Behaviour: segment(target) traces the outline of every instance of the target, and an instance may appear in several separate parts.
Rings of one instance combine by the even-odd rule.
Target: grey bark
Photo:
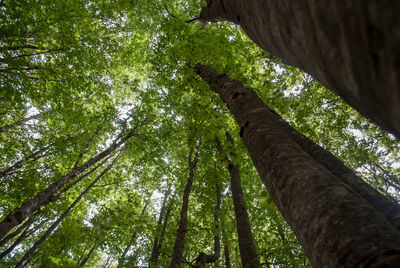
[[[11,174],[12,173],[16,170],[22,167],[29,161],[36,161],[44,157],[45,157],[48,152],[49,147],[47,146],[45,147],[40,149],[34,152],[30,155],[18,161],[17,162],[1,171],[0,172],[0,178],[4,177]]]
[[[36,212],[16,230],[3,238],[0,242],[0,248],[13,238],[24,230],[30,229],[29,228],[36,219],[37,216],[41,214],[41,212],[40,210]]]
[[[226,103],[240,128],[240,135],[263,182],[269,192],[272,199],[294,232],[309,258],[312,265],[316,267],[396,267],[400,266],[400,234],[394,226],[380,213],[348,185],[321,165],[307,153],[288,135],[286,131],[276,119],[276,115],[271,112],[255,93],[244,87],[242,83],[231,79],[225,75],[221,75],[209,67],[197,64],[195,70]]]
[[[97,249],[98,245],[96,244],[94,244],[87,255],[85,257],[79,265],[80,267],[84,267],[84,266],[93,254],[96,249]]]
[[[7,215],[0,223],[0,238],[7,234],[12,228],[18,225],[24,221],[28,217],[43,206],[47,204],[52,201],[52,198],[60,189],[74,178],[95,164],[103,159],[108,156],[117,149],[123,144],[131,137],[135,134],[136,126],[124,137],[118,140],[114,140],[113,144],[108,148],[96,156],[91,158],[83,164],[75,168],[69,173],[65,175],[56,181],[50,184],[46,189],[39,193],[35,196],[27,200],[18,208],[13,212]]]
[[[179,268],[182,261],[183,253],[184,243],[186,232],[187,218],[189,201],[189,197],[191,189],[193,182],[195,169],[198,162],[198,158],[201,144],[201,140],[200,138],[195,154],[194,158],[192,161],[193,147],[189,154],[188,162],[189,170],[189,174],[187,182],[185,188],[183,196],[182,206],[180,216],[179,227],[178,227],[176,239],[174,245],[174,249],[171,263],[170,268]]]
[[[16,267],[17,268],[25,267],[31,259],[33,255],[36,251],[39,246],[48,239],[53,232],[55,230],[65,217],[67,217],[70,213],[80,201],[89,191],[113,166],[119,155],[114,158],[114,159],[92,182],[74,201],[60,217],[50,226],[42,237],[29,249],[17,264]]]
[[[230,21],[240,25],[249,37],[262,48],[286,62],[305,71],[342,98],[364,116],[370,119],[379,126],[400,138],[400,49],[400,20],[398,13],[400,6],[400,1],[390,1],[370,0],[334,1],[322,0],[299,1],[229,0],[207,0],[207,7],[202,9],[200,17],[203,21]]]
[[[228,163],[227,168],[230,174],[230,181],[231,185],[232,197],[234,208],[237,232],[238,236],[239,248],[242,263],[242,267],[261,267],[256,249],[254,243],[249,217],[243,194],[241,185],[240,168],[240,164],[233,164],[229,157],[226,154],[225,157]],[[225,155],[224,154],[220,141],[217,137],[216,140],[217,148],[221,155]],[[233,145],[233,140],[227,131],[227,138]],[[234,152],[229,153],[235,158]]]

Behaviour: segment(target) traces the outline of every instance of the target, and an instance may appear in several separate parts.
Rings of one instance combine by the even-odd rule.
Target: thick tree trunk
[[[316,161],[349,186],[368,202],[390,222],[400,231],[400,205],[387,198],[356,175],[354,171],[347,167],[344,163],[322,147],[296,131],[281,117],[272,110],[269,110],[274,114],[277,121],[290,137],[300,145],[303,150],[313,157]]]
[[[387,219],[350,187],[321,165],[301,148],[294,140],[289,137],[286,131],[276,119],[276,115],[271,112],[255,93],[245,88],[241,82],[233,80],[225,75],[221,75],[209,67],[196,64],[195,70],[226,103],[240,127],[240,135],[264,184],[268,190],[272,199],[294,232],[309,258],[312,265],[316,267],[396,267],[400,265],[400,234]]]
[[[216,189],[217,201],[214,210],[214,222],[216,230],[217,233],[214,236],[214,250],[213,254],[209,255],[204,252],[201,252],[198,257],[196,261],[196,266],[199,268],[204,268],[206,263],[213,263],[217,261],[219,259],[220,255],[220,229],[218,221],[219,213],[221,206],[221,192],[218,182],[216,185]]]
[[[231,189],[236,221],[236,226],[238,235],[239,249],[241,257],[242,266],[251,268],[256,267],[261,267],[256,249],[254,243],[253,236],[251,230],[251,226],[243,194],[241,185],[240,168],[239,164],[233,164],[229,158],[225,155],[228,164],[227,168],[230,174]],[[224,154],[222,147],[218,138],[216,138],[217,148],[222,155]],[[233,140],[227,131],[227,137],[229,141],[233,144]],[[231,156],[232,154],[235,158],[235,154],[231,151]]]
[[[207,21],[219,21],[226,20],[239,24],[250,38],[262,48],[292,65],[306,71],[319,81],[341,97],[363,115],[384,129],[400,137],[400,20],[398,14],[400,3],[396,1],[362,0],[344,1],[298,1],[228,0],[207,0],[208,4],[201,12],[201,19]]]
[[[43,206],[47,204],[52,201],[53,197],[60,189],[74,178],[101,160],[109,155],[113,152],[123,144],[131,137],[135,134],[136,128],[133,128],[125,137],[119,140],[115,140],[111,146],[96,156],[90,159],[83,164],[75,168],[69,173],[65,175],[58,180],[54,182],[44,190],[32,198],[26,201],[17,209],[12,213],[8,214],[2,221],[0,224],[0,238],[7,234],[12,228],[20,224],[28,217]]]
[[[37,249],[43,242],[45,242],[66,216],[70,215],[69,214],[75,207],[80,201],[98,181],[102,177],[112,168],[115,162],[118,158],[118,156],[117,156],[110,165],[101,172],[93,181],[75,200],[59,218],[50,226],[42,237],[29,249],[15,267],[18,268],[25,267],[30,260]]]
[[[0,242],[0,248],[17,235],[24,230],[30,229],[29,228],[35,220],[36,220],[37,216],[41,214],[41,212],[42,211],[38,210],[26,221],[16,230],[3,238]]]
[[[189,202],[189,197],[191,189],[193,182],[195,169],[197,165],[198,159],[201,144],[201,140],[200,138],[195,154],[194,158],[192,161],[193,147],[190,152],[188,160],[189,172],[188,180],[187,181],[184,192],[180,217],[179,227],[178,227],[176,239],[174,245],[174,249],[171,263],[170,268],[179,268],[182,261],[183,251],[184,247],[184,243],[186,232],[187,218]]]
[[[137,232],[135,231],[132,236],[128,244],[121,255],[121,256],[118,261],[118,265],[117,268],[123,267],[126,257],[127,254],[130,248],[135,241],[136,240]],[[147,208],[148,204],[149,203],[145,203],[145,204],[140,215],[143,216]]]
[[[85,257],[79,265],[81,267],[83,267],[87,262],[93,254],[96,249],[97,249],[98,245],[96,244],[94,244],[87,255]]]

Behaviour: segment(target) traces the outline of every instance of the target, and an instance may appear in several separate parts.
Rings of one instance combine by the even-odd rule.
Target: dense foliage
[[[400,145],[392,136],[377,128],[306,74],[282,63],[254,45],[237,26],[227,23],[203,25],[196,20],[187,21],[197,17],[204,1],[110,1],[106,0],[20,1],[2,0],[0,4],[0,156],[0,212],[2,217],[12,212],[24,202],[82,163],[97,155],[134,127],[136,133],[118,149],[99,162],[100,166],[30,217],[33,221],[22,232],[2,245],[2,253],[15,244],[15,248],[0,260],[3,267],[15,265],[30,248],[98,175],[115,159],[113,166],[88,192],[58,226],[45,242],[41,244],[29,263],[30,267],[72,267],[80,264],[87,257],[87,267],[117,266],[126,247],[130,247],[123,262],[126,267],[147,266],[154,239],[162,230],[156,226],[163,200],[172,208],[160,250],[159,267],[166,267],[170,262],[179,219],[181,197],[188,175],[188,154],[199,139],[203,139],[190,197],[188,223],[184,254],[187,265],[191,264],[201,251],[211,253],[214,233],[218,231],[213,222],[213,210],[216,202],[215,183],[220,183],[222,190],[221,226],[222,244],[229,248],[232,266],[239,267],[240,258],[226,162],[216,149],[215,136],[219,137],[226,152],[234,149],[236,156],[233,162],[241,164],[242,185],[260,262],[269,267],[309,267],[308,262],[294,235],[277,210],[263,186],[240,140],[239,131],[225,105],[191,69],[196,62],[208,65],[240,81],[253,90],[273,109],[283,116],[300,132],[329,150],[358,172],[365,180],[391,199],[399,201]],[[225,139],[225,131],[230,131],[236,141],[234,148]],[[225,261],[222,255],[213,267],[222,267]]]

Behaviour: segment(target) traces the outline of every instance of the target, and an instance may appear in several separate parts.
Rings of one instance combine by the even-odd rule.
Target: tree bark
[[[235,213],[236,225],[238,235],[239,249],[241,257],[242,265],[244,268],[249,267],[261,267],[256,249],[254,243],[253,236],[251,230],[251,226],[243,194],[241,185],[240,168],[240,164],[233,164],[227,155],[224,156],[228,163],[227,168],[230,174],[231,189],[234,208]],[[224,153],[220,142],[217,137],[216,140],[217,148],[221,155],[224,155]],[[233,144],[233,140],[227,131],[227,137],[229,141]],[[234,152],[230,153],[234,158],[235,156]]]
[[[68,216],[70,212],[71,212],[80,201],[89,191],[113,166],[115,162],[118,158],[118,156],[116,156],[110,165],[107,166],[92,182],[75,200],[59,218],[50,226],[42,237],[29,249],[17,264],[16,267],[17,268],[25,267],[31,259],[33,255],[39,246],[48,239],[48,238],[58,226],[66,216]]]
[[[44,157],[48,154],[48,151],[46,151],[50,148],[47,146],[45,147],[40,149],[34,152],[30,155],[25,158],[18,161],[17,162],[1,171],[0,172],[0,178],[4,177],[15,171],[15,170],[20,168],[24,166],[28,161],[36,161]]]
[[[255,93],[244,87],[242,83],[231,79],[225,75],[221,75],[209,67],[197,64],[195,70],[225,102],[240,127],[240,135],[264,184],[269,192],[272,199],[294,232],[309,258],[312,265],[318,267],[396,267],[400,265],[400,234],[391,223],[364,199],[351,188],[321,165],[301,148],[294,140],[290,138],[279,122],[277,122],[276,117],[258,97]]]
[[[196,266],[199,268],[204,268],[206,263],[213,263],[217,261],[219,259],[220,255],[220,228],[218,222],[219,213],[221,206],[221,192],[218,182],[216,185],[216,189],[217,201],[214,210],[214,222],[216,230],[216,234],[214,236],[214,250],[213,254],[209,255],[204,252],[201,252],[198,257],[196,261]]]
[[[96,156],[90,159],[83,164],[75,168],[69,173],[65,175],[56,181],[50,184],[47,188],[30,199],[26,201],[18,208],[14,212],[9,214],[4,218],[0,224],[0,238],[7,234],[12,228],[18,225],[24,221],[28,217],[38,209],[52,201],[52,198],[60,189],[74,178],[101,160],[109,155],[117,149],[123,144],[131,137],[135,134],[136,128],[133,128],[123,139],[115,140],[111,146]]]
[[[202,9],[200,17],[203,21],[230,21],[240,25],[249,37],[262,48],[286,62],[305,71],[345,100],[349,104],[364,116],[370,119],[379,126],[400,138],[400,49],[400,20],[398,14],[400,6],[398,1],[359,0],[347,1],[290,1],[236,0],[207,0],[208,6]]]
[[[224,249],[225,263],[225,267],[227,268],[231,268],[230,258],[230,254],[228,245],[226,244],[224,244]]]
[[[0,254],[0,259],[4,258],[7,255],[13,251],[16,246],[17,246],[28,237],[33,234],[33,233],[44,225],[47,221],[48,220],[43,220],[42,222],[33,228],[31,229],[30,230],[28,226],[24,231],[15,241],[9,248]]]
[[[160,212],[157,224],[156,231],[154,238],[154,239],[150,260],[150,266],[158,263],[160,245],[160,241],[162,232],[164,230],[163,227],[164,226],[162,223],[164,215],[165,208],[167,204],[167,201],[170,190],[170,186],[167,191],[166,190],[160,211]],[[172,204],[172,202],[171,202],[167,209],[167,213],[168,215]],[[166,218],[167,220],[167,216],[166,214]]]
[[[11,124],[0,127],[0,133],[5,131],[11,128],[15,128],[16,127],[24,124],[29,121],[36,119],[38,119],[43,115],[41,114],[35,114],[37,115],[30,116],[21,120],[15,122]]]
[[[201,144],[201,140],[200,138],[195,154],[194,158],[192,161],[193,147],[190,152],[188,160],[189,172],[188,180],[187,181],[184,192],[180,217],[179,227],[178,227],[176,239],[174,245],[174,249],[171,263],[170,268],[179,268],[182,261],[185,237],[186,233],[187,217],[189,201],[189,197],[194,177],[194,172],[198,162],[198,158]]]
[[[17,235],[24,230],[30,229],[29,228],[35,220],[37,216],[41,214],[41,211],[39,210],[36,212],[26,221],[16,230],[3,238],[0,242],[0,247],[4,246],[5,244]]]
[[[400,205],[387,198],[355,174],[355,172],[349,168],[340,160],[331,153],[309,139],[295,130],[281,117],[274,111],[267,107],[275,116],[276,120],[280,123],[281,127],[286,130],[286,133],[307,153],[311,156],[321,165],[349,186],[368,202],[390,222],[395,227],[400,231]]]
[[[99,246],[96,244],[94,244],[87,255],[85,257],[79,265],[81,267],[83,267],[87,262],[97,248]]]
[[[117,268],[118,268],[122,267],[125,261],[126,255],[128,252],[130,248],[135,241],[136,240],[137,232],[135,231],[132,236],[129,243],[128,244],[122,254],[118,261],[118,265]],[[143,216],[147,208],[148,204],[147,202],[144,206],[140,215]]]

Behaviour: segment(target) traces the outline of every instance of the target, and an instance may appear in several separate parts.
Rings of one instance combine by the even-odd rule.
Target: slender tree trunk
[[[230,258],[230,254],[228,245],[226,243],[224,246],[225,265],[226,268],[231,268]]]
[[[43,242],[45,242],[62,221],[75,207],[80,201],[98,181],[102,177],[112,168],[115,162],[118,158],[118,156],[116,156],[112,163],[99,174],[93,181],[75,200],[61,216],[52,224],[41,238],[28,250],[16,266],[16,268],[18,268],[25,267],[30,260],[37,249]]]
[[[99,246],[95,243],[92,247],[89,252],[82,261],[79,265],[80,267],[84,267],[84,266],[90,258],[94,252],[98,247]]]
[[[9,248],[0,254],[0,259],[1,259],[13,251],[16,246],[17,246],[28,237],[33,234],[33,233],[44,225],[47,221],[48,220],[43,220],[41,223],[30,230],[28,226],[24,231],[15,241]]]
[[[0,171],[0,178],[8,175],[18,169],[22,167],[29,161],[36,161],[44,157],[45,157],[48,152],[45,152],[48,150],[48,146],[45,147],[40,149],[34,152],[30,155],[26,157],[26,158],[19,161],[8,167],[2,171]]]
[[[100,167],[104,165],[112,156],[113,155],[109,155],[97,165],[87,172],[83,174],[78,178],[74,180],[74,181],[67,185],[62,189],[55,195],[51,197],[50,196],[50,201],[53,202],[60,199],[62,196],[66,194],[69,189],[76,185],[85,178],[87,177],[95,171]]]
[[[168,223],[169,216],[172,210],[173,204],[173,202],[171,201],[167,209],[167,211],[164,220],[161,233],[159,237],[157,237],[157,247],[153,249],[151,257],[150,267],[154,265],[157,265],[158,263],[160,252],[165,234],[167,225]]]
[[[207,21],[219,21],[226,20],[239,24],[250,38],[262,48],[292,65],[306,71],[319,81],[341,97],[363,115],[378,125],[400,138],[400,63],[400,23],[398,12],[400,6],[398,1],[357,0],[349,1],[288,1],[238,0],[207,0],[208,4],[201,12],[201,19]]]
[[[20,224],[28,217],[43,206],[47,204],[52,201],[52,198],[60,189],[74,178],[101,160],[109,155],[113,152],[123,144],[131,137],[135,134],[136,128],[133,128],[125,137],[119,140],[115,140],[111,146],[96,156],[90,159],[83,164],[75,168],[69,173],[65,175],[56,181],[50,184],[47,188],[30,199],[26,201],[17,209],[12,213],[8,214],[2,221],[0,224],[0,238],[7,234],[12,228]]]
[[[236,225],[238,236],[239,248],[243,267],[260,267],[260,264],[257,252],[254,243],[253,236],[251,230],[251,226],[243,194],[241,185],[240,168],[239,164],[233,164],[229,158],[225,155],[228,164],[227,168],[230,174],[231,189],[236,221]],[[224,155],[221,144],[218,138],[216,138],[217,148],[222,155]],[[229,141],[233,144],[233,140],[227,131],[227,137]],[[231,151],[231,156],[232,154],[235,158],[235,154]]]
[[[128,252],[130,248],[135,241],[136,240],[137,232],[135,231],[132,236],[129,243],[128,244],[122,254],[119,260],[118,261],[118,268],[123,267],[123,265],[125,261],[126,255]],[[140,215],[143,216],[147,208],[148,204],[147,202],[144,206]]]
[[[184,191],[182,205],[180,217],[179,227],[178,227],[176,239],[174,245],[174,249],[171,263],[170,268],[179,268],[182,261],[185,237],[186,233],[187,217],[189,201],[189,197],[191,189],[193,183],[194,173],[198,162],[198,158],[201,144],[201,140],[200,138],[195,154],[194,158],[192,161],[193,147],[189,154],[188,162],[189,170],[189,176]]]
[[[196,264],[198,268],[204,268],[206,263],[213,263],[217,261],[219,259],[220,255],[220,228],[218,223],[218,219],[219,213],[221,206],[221,192],[218,182],[216,185],[216,190],[217,200],[216,205],[214,209],[214,222],[216,230],[216,234],[214,236],[214,250],[213,254],[209,255],[201,251],[196,261]]]
[[[170,190],[170,186],[167,191],[166,190],[160,211],[160,212],[157,224],[156,231],[154,238],[154,239],[150,260],[150,264],[155,264],[158,262],[159,250],[159,241],[163,227],[162,220],[163,222],[164,213],[168,197]],[[169,205],[168,210],[170,207]]]
[[[41,114],[37,114],[32,116],[31,116],[15,122],[11,124],[1,127],[0,128],[0,133],[5,131],[11,128],[14,128],[24,124],[32,120],[40,118],[43,115]]]
[[[225,75],[221,75],[209,67],[196,64],[195,70],[226,103],[240,127],[240,135],[264,184],[268,190],[272,199],[294,232],[309,258],[312,265],[318,267],[396,267],[400,265],[400,234],[391,223],[364,199],[346,184],[321,165],[301,148],[294,140],[290,138],[279,122],[276,121],[276,117],[258,97],[255,93],[244,87],[242,83],[231,79]]]

